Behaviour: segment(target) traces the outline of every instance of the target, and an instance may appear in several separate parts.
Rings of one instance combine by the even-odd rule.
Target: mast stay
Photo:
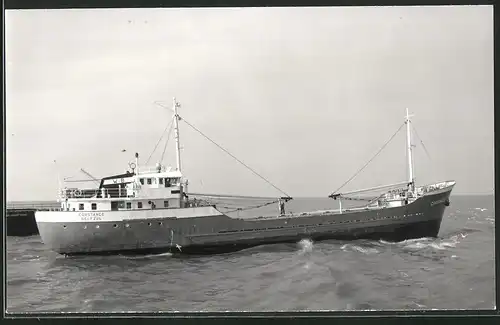
[[[287,199],[292,199],[287,193],[279,188],[273,184],[268,180],[262,176],[253,169],[237,158],[233,155],[227,150],[221,146],[204,134],[198,129],[184,119],[183,118],[184,123],[185,123],[204,137],[218,147],[223,151],[234,159],[260,178],[262,179],[274,188],[286,196]]]
[[[164,149],[161,160],[159,161],[163,161],[163,157],[167,146],[168,144],[168,140],[169,140],[172,128],[173,118],[168,125],[165,128],[161,136],[155,146],[153,150],[148,158],[146,162],[147,165],[153,155],[166,132],[168,128],[168,130],[169,130],[166,143]]]
[[[364,165],[352,176],[346,181],[338,188],[329,195],[328,197],[336,199],[337,198],[343,195],[342,194],[337,192],[347,185],[350,182],[358,175],[377,157],[385,148],[395,137],[401,130],[406,123],[406,121],[405,121],[389,139],[376,153],[368,162]],[[370,188],[364,190],[358,191],[355,192],[367,192],[378,188]],[[382,186],[382,188],[386,187],[384,188],[400,185],[403,183],[396,183],[398,184],[393,184],[386,186]],[[350,193],[345,193],[348,194]]]
[[[381,189],[396,188],[396,187],[406,185],[409,192],[415,192],[415,174],[414,169],[413,148],[416,146],[412,144],[412,127],[415,129],[410,119],[413,115],[410,115],[407,107],[406,109],[406,114],[404,122],[390,138],[376,153],[372,158],[351,177],[335,191],[331,193],[328,197],[335,199],[352,199],[345,197],[345,195],[359,193],[368,192]],[[394,138],[399,133],[403,126],[406,126],[406,143],[408,170],[408,180],[404,182],[374,187],[366,189],[352,191],[348,192],[340,193],[337,192],[346,185],[368,166]],[[427,150],[423,147],[427,154]],[[421,139],[420,140],[423,146],[423,143]]]
[[[162,105],[158,102],[154,103],[164,108],[169,108],[174,113],[172,122],[169,125],[173,126],[174,130],[176,145],[176,158],[177,170],[181,171],[181,158],[179,132],[179,121],[183,121],[187,125],[228,155],[278,191],[284,195],[281,198],[248,196],[230,195],[201,194],[197,193],[187,193],[189,196],[198,198],[199,202],[211,204],[217,203],[221,204],[225,200],[229,200],[233,202],[226,202],[225,206],[218,206],[221,208],[231,209],[225,213],[236,211],[241,211],[254,209],[277,203],[281,201],[286,202],[293,199],[292,197],[272,183],[267,179],[236,157],[197,128],[179,115],[177,109],[181,106],[173,97],[173,108],[167,107]],[[263,202],[260,204],[249,206],[241,206],[246,203],[251,201],[257,203],[257,201]],[[164,152],[169,141],[171,128],[165,145]],[[156,148],[161,140],[161,137],[153,151],[153,153]],[[168,129],[168,125],[164,132]],[[240,201],[239,204],[235,201]]]

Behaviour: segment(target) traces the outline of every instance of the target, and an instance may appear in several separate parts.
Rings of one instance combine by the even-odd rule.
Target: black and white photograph
[[[495,232],[493,6],[259,7],[5,10],[5,231],[6,309],[7,313],[182,312],[245,312],[495,310]]]

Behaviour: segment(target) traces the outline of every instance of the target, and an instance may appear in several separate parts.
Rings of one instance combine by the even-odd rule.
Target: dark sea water
[[[168,255],[126,257],[122,256],[66,258],[45,249],[38,236],[23,238],[7,237],[7,312],[47,312],[146,311],[280,311],[321,310],[490,309],[495,307],[494,230],[495,217],[493,196],[454,196],[446,211],[438,239],[425,238],[395,243],[361,240],[348,242],[342,241],[313,242],[304,240],[295,244],[282,244],[263,246],[223,255],[196,257],[175,257]],[[312,199],[299,204],[304,208],[318,205]]]

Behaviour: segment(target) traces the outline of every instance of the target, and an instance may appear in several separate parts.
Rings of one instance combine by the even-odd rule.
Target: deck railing
[[[94,198],[106,198],[135,197],[135,191],[124,188],[119,189],[63,189],[60,193],[60,198],[64,200],[65,198],[72,199],[76,199],[81,198],[85,199]]]
[[[188,207],[200,207],[213,206],[213,204],[207,201],[196,199],[190,199],[186,201],[185,200],[187,208]]]
[[[46,201],[42,202],[8,202],[7,205],[7,210],[32,210],[30,209],[37,210],[56,209],[60,208],[60,203],[59,203],[55,201]]]
[[[417,191],[419,191],[422,193],[426,193],[431,192],[445,188],[455,183],[452,181],[444,181],[446,182],[442,182],[428,185],[422,186],[417,188]]]
[[[149,166],[145,166],[143,167],[139,167],[137,170],[138,175],[142,174],[153,173],[158,173],[158,168],[156,167]],[[172,167],[169,167],[161,166],[160,172],[169,172],[173,170]]]

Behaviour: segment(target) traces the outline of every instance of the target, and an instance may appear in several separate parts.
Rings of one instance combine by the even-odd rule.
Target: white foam
[[[164,252],[166,253],[155,254],[151,254],[139,256],[125,256],[126,259],[143,259],[152,258],[165,257],[169,257],[173,255],[171,252]]]
[[[423,248],[428,247],[428,244],[423,243],[419,242],[415,243],[413,243],[406,246],[405,247],[405,248],[414,249],[419,249]]]
[[[365,248],[358,246],[354,245],[353,247],[352,245],[352,249],[356,251],[360,252],[367,255],[372,254],[380,253],[379,252],[377,249],[373,248]]]
[[[399,244],[406,245],[406,244],[417,243],[427,241],[429,241],[433,239],[429,237],[421,237],[423,238],[411,239],[405,240],[400,242]]]
[[[341,248],[343,251],[347,251],[348,249],[351,251],[356,251],[367,255],[380,253],[378,252],[380,251],[374,248],[366,248],[359,246],[351,244],[345,244],[341,246]]]
[[[410,276],[408,274],[402,271],[399,271],[399,272],[403,277],[407,278]]]
[[[456,243],[458,242],[454,241],[456,242],[447,242],[435,243],[431,243],[430,246],[431,247],[435,249],[441,250],[445,250],[448,247],[456,247]]]
[[[309,239],[301,239],[298,244],[301,249],[301,252],[305,253],[306,252],[311,252],[313,248],[313,241]]]
[[[430,247],[440,250],[444,250],[446,248],[442,246],[441,245],[436,243],[432,243],[431,245],[430,243]]]
[[[456,242],[443,242],[439,245],[442,247],[456,247],[456,245],[458,241],[454,241]]]

